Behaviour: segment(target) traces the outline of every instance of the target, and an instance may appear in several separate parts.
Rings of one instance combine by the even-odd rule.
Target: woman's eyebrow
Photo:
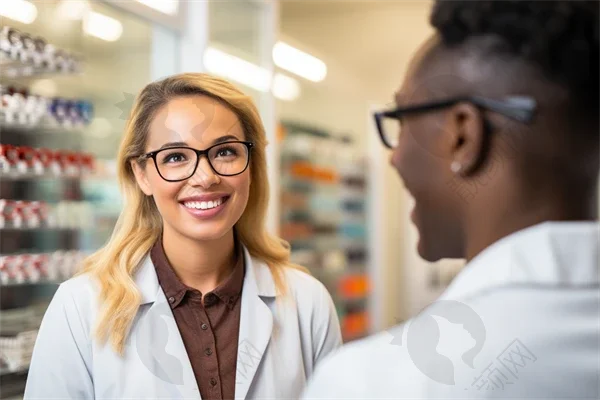
[[[226,142],[232,140],[238,141],[241,140],[237,137],[233,135],[225,135],[214,140],[212,144],[216,144]]]
[[[186,147],[189,145],[185,142],[170,142],[162,145],[159,149],[167,148],[172,147]]]
[[[226,135],[213,140],[213,144],[217,144],[225,142],[232,140],[238,141],[241,140],[237,137],[233,135]],[[189,145],[185,142],[170,142],[163,144],[159,149],[175,147],[189,147]]]

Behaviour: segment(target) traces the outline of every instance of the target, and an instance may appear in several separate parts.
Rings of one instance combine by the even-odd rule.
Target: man
[[[412,62],[402,88],[396,94],[397,109],[375,114],[383,143],[394,150],[390,159],[416,203],[411,217],[419,232],[418,253],[431,262],[446,258],[465,258],[468,263],[439,300],[405,324],[366,340],[349,344],[319,366],[303,397],[308,399],[349,398],[599,398],[600,328],[598,245],[600,230],[597,221],[599,156],[598,1],[436,1],[430,20],[438,33],[426,43]],[[386,118],[401,121],[401,132],[384,130]]]

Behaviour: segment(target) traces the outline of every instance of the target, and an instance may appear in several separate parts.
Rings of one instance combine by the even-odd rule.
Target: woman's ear
[[[145,171],[136,160],[130,161],[132,169],[139,187],[147,196],[152,196],[152,189],[150,185]]]

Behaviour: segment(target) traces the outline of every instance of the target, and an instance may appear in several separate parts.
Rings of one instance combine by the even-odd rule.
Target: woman
[[[86,260],[82,273],[60,286],[44,317],[35,346],[24,398],[47,398],[145,398],[194,399],[297,398],[316,363],[341,344],[340,328],[331,298],[322,284],[289,262],[289,248],[280,240],[269,236],[265,229],[268,193],[264,129],[252,100],[227,82],[204,74],[180,74],[148,85],[137,98],[118,155],[118,173],[126,203],[108,244]]]

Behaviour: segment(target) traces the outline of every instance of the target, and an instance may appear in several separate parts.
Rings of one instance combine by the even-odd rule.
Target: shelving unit
[[[22,397],[33,345],[42,317],[59,283],[70,276],[82,253],[85,230],[93,223],[93,216],[88,213],[85,218],[88,225],[72,220],[77,215],[75,206],[84,204],[85,196],[82,186],[88,180],[109,178],[105,175],[84,171],[82,138],[85,133],[85,121],[77,120],[75,115],[58,116],[43,108],[46,100],[30,96],[38,93],[14,96],[21,91],[29,91],[31,82],[42,77],[51,80],[58,75],[62,79],[80,80],[80,68],[52,69],[49,65],[33,64],[33,60],[15,59],[0,50],[0,87],[2,91],[0,101],[0,145],[4,146],[0,161],[0,197],[2,204],[0,219],[0,382],[2,388],[0,399]],[[53,217],[60,216],[64,220],[52,225],[43,218],[48,218],[46,206],[60,211]],[[42,149],[56,160],[42,162]],[[33,118],[31,112],[36,112],[39,118]],[[37,105],[36,111],[31,109]]]
[[[344,138],[334,136],[325,131],[285,121],[281,126],[283,137],[281,145],[281,216],[280,235],[291,244],[293,262],[307,267],[316,278],[322,281],[332,295],[340,320],[344,341],[357,339],[369,334],[369,317],[367,309],[370,295],[370,288],[366,265],[366,214],[365,161],[357,153],[352,142]]]

